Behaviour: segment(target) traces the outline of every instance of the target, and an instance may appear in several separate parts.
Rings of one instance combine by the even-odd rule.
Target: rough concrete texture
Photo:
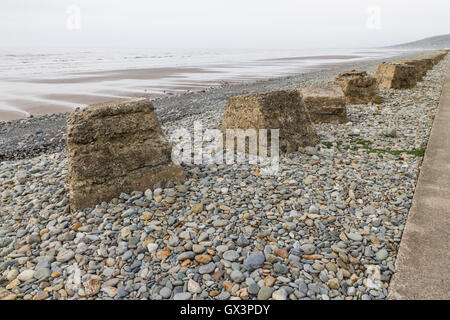
[[[315,130],[300,94],[297,90],[287,90],[264,93],[250,94],[230,98],[227,103],[223,117],[222,130],[225,134],[227,129],[253,129],[257,130],[264,129],[279,129],[279,142],[280,152],[285,153],[289,153],[296,152],[299,147],[313,146],[319,142],[319,138]]]
[[[428,71],[433,68],[433,66],[443,59],[447,55],[447,51],[441,51],[425,56],[413,59],[401,60],[391,62],[396,63],[409,65],[415,67],[416,81],[421,81]]]
[[[391,63],[405,64],[414,67],[416,79],[417,82],[422,81],[423,78],[427,73],[430,69],[430,67],[427,62],[428,61],[417,59],[411,59],[407,60],[402,60],[394,61]]]
[[[450,161],[450,101],[450,63],[447,67],[447,78],[444,86],[439,109],[435,118],[429,142],[420,174],[413,201],[401,242],[396,262],[396,271],[390,284],[389,299],[450,299]]]
[[[171,147],[162,131],[151,102],[146,99],[126,99],[92,105],[80,110],[76,110],[67,116],[67,144],[70,202],[72,210],[82,209],[90,207],[118,196],[123,192],[128,193],[135,191],[142,191],[168,181],[184,181],[184,174],[181,168],[171,163]]]
[[[348,122],[347,116],[345,95],[339,86],[332,86],[320,87],[316,86],[314,87],[301,88],[300,92],[303,98],[304,103],[310,115],[311,119],[314,123],[344,123]]]
[[[423,58],[428,58],[432,60],[433,65],[436,65],[438,63],[446,56],[448,52],[446,51],[440,51],[426,56]]]
[[[371,102],[378,104],[382,102],[379,92],[376,79],[368,74],[364,71],[357,71],[353,70],[351,71],[338,74],[335,78],[334,83],[342,88],[348,104],[365,104]]]
[[[414,67],[406,64],[390,63],[383,63],[379,65],[379,66],[375,75],[379,88],[388,89],[405,89],[414,88],[417,83],[416,73]]]

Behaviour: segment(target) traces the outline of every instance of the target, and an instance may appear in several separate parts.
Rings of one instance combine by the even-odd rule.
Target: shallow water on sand
[[[150,97],[168,93],[174,93],[190,90],[197,90],[229,82],[254,80],[316,70],[336,63],[374,59],[395,55],[399,51],[353,49],[313,50],[182,50],[139,49],[129,50],[91,49],[87,50],[61,49],[0,49],[0,121],[24,117],[30,114],[42,114],[68,111],[76,107],[120,98],[142,96]]]

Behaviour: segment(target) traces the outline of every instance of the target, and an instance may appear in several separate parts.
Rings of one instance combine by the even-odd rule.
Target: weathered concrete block
[[[444,59],[447,55],[449,51],[447,50],[443,50],[439,52],[438,55],[438,62],[439,62]]]
[[[417,85],[417,80],[415,67],[406,64],[390,63],[381,63],[378,68],[375,76],[377,80],[379,88],[390,89],[406,89],[413,88]]]
[[[312,146],[318,143],[319,139],[301,97],[300,93],[296,90],[287,90],[264,93],[251,94],[233,97],[228,100],[223,117],[222,130],[225,134],[227,129],[253,129],[257,130],[264,129],[279,129],[279,139],[280,152],[287,153],[296,152],[299,147]]]
[[[425,56],[423,57],[418,58],[415,60],[418,60],[422,62],[426,71],[425,74],[434,67],[435,63],[435,58],[430,56]]]
[[[428,55],[422,58],[426,59],[430,59],[432,61],[433,65],[435,65],[441,61],[447,54],[447,51],[441,51]]]
[[[311,119],[314,123],[344,123],[348,122],[347,116],[345,95],[339,86],[323,86],[321,87],[313,87],[301,88],[300,91],[305,105],[310,115]]]
[[[379,92],[376,79],[368,74],[364,71],[357,71],[353,70],[351,71],[338,74],[335,78],[334,83],[342,88],[348,104],[365,104],[371,102],[378,104],[382,102]]]
[[[429,61],[421,59],[409,59],[407,60],[403,60],[393,61],[393,63],[396,63],[409,65],[414,67],[415,68],[416,80],[418,82],[422,80],[423,78],[432,67],[432,66],[429,62]]]
[[[171,160],[171,147],[162,131],[155,113],[152,103],[146,99],[125,99],[115,101],[91,105],[81,110],[77,110],[67,115],[67,142],[69,185],[70,202],[72,210],[85,209],[118,196],[123,192],[143,191],[159,183],[165,183],[169,181],[184,181],[184,174],[182,168],[173,164]]]
[[[444,51],[440,51],[440,52],[421,57],[410,59],[403,60],[393,61],[393,63],[397,63],[409,65],[415,67],[416,81],[422,81],[423,77],[427,75],[428,71],[430,70],[446,56],[448,52]]]

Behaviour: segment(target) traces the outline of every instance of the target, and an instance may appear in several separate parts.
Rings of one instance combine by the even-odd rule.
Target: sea
[[[168,94],[174,94],[191,90],[199,90],[216,85],[284,76],[317,70],[342,62],[355,62],[394,56],[399,51],[380,49],[321,49],[271,50],[249,49],[134,49],[100,48],[96,49],[52,48],[0,48],[0,120],[8,120],[27,117],[31,114],[41,114],[67,111],[90,104],[121,98],[140,96],[158,96]]]

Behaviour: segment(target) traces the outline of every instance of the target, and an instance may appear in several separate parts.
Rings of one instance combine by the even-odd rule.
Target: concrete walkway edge
[[[398,300],[409,300],[413,299],[428,300],[444,300],[450,299],[450,62],[446,68],[446,77],[438,111],[435,118],[412,204],[401,242],[396,262],[396,271],[390,284],[388,298]]]

